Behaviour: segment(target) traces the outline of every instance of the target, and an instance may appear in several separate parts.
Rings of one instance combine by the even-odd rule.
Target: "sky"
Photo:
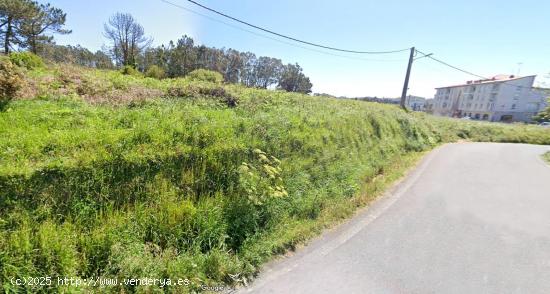
[[[536,85],[550,85],[550,40],[549,35],[550,1],[457,0],[453,1],[429,0],[406,1],[388,0],[382,1],[360,0],[280,0],[276,1],[244,0],[195,0],[202,4],[253,24],[300,39],[329,46],[359,51],[383,51],[415,47],[424,53],[432,53],[434,57],[482,76],[490,77],[499,74],[537,75]],[[381,97],[397,97],[401,95],[409,52],[381,55],[364,55],[334,52],[316,48],[275,37],[223,18],[183,0],[168,0],[189,10],[177,8],[160,0],[49,0],[51,4],[67,12],[67,28],[72,29],[72,34],[55,37],[58,44],[69,45],[79,44],[92,50],[98,50],[107,42],[103,35],[103,24],[116,12],[130,12],[144,28],[147,35],[154,39],[153,45],[165,44],[184,35],[192,36],[196,43],[219,48],[225,47],[281,59],[285,63],[299,63],[313,83],[313,92],[352,97],[374,96]],[[426,58],[414,60],[409,87],[409,94],[432,98],[436,87],[457,84],[476,78],[444,66]]]

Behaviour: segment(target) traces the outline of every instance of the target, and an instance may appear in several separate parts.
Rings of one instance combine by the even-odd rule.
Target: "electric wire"
[[[209,16],[198,12],[183,6],[177,4],[167,0],[159,0],[165,3],[175,7],[205,18],[215,22],[220,23],[233,28],[239,30],[267,39],[281,43],[287,45],[298,48],[331,56],[335,56],[352,60],[373,61],[380,62],[399,62],[406,61],[403,59],[379,59],[365,58],[353,56],[348,56],[320,50],[296,44],[272,37],[258,33],[254,31],[243,28],[229,23]]]
[[[360,54],[387,54],[403,52],[411,49],[409,48],[395,50],[381,51],[364,51],[345,49],[324,45],[303,40],[273,31],[250,23],[237,18],[231,16],[224,13],[208,7],[197,2],[192,0],[186,0],[188,2],[214,13],[245,25],[265,32],[283,38],[308,45],[329,50],[351,53]],[[170,2],[166,0],[160,0],[166,3],[174,5],[175,3]]]
[[[415,50],[419,53],[423,55],[423,57],[426,57],[434,61],[461,72],[466,74],[480,78],[484,80],[491,80],[493,79],[487,77],[476,74],[458,67],[436,58],[428,54],[421,52],[423,51]],[[494,80],[495,83],[503,84],[508,86],[517,87],[518,87],[518,85],[512,84],[508,81],[502,81]],[[534,89],[530,89],[531,92]]]

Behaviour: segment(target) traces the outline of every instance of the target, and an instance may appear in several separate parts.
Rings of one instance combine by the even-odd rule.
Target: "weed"
[[[30,70],[26,74],[25,95],[41,96],[11,101],[9,111],[0,113],[0,279],[6,292],[56,292],[62,289],[31,289],[8,284],[11,277],[50,275],[70,275],[82,277],[123,278],[144,276],[189,279],[191,284],[186,289],[165,287],[164,292],[200,291],[202,284],[235,283],[229,274],[249,280],[262,264],[274,255],[293,249],[325,228],[344,219],[377,196],[424,152],[441,143],[460,140],[550,144],[550,131],[536,126],[496,124],[449,119],[402,111],[394,106],[256,89],[186,78],[161,80],[106,71],[56,65],[52,68]],[[155,292],[160,288],[117,285],[110,290],[114,292]]]

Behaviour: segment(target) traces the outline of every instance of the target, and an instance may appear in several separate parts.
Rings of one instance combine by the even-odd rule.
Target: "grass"
[[[550,162],[550,152],[548,152],[543,155],[543,159],[545,159],[549,164]]]
[[[18,286],[10,284],[11,277],[49,276],[120,278],[188,278],[191,284],[185,287],[131,286],[120,285],[103,289],[110,292],[170,292],[201,291],[201,285],[235,284],[228,274],[238,274],[249,281],[265,261],[303,243],[326,228],[352,215],[357,208],[366,205],[419,159],[421,154],[442,143],[462,140],[550,144],[550,132],[537,126],[492,124],[431,117],[423,114],[404,112],[393,106],[246,88],[240,86],[185,79],[155,79],[124,75],[119,72],[92,70],[53,64],[47,68],[26,72],[27,86],[0,116],[0,281],[5,292],[93,291],[85,288]]]

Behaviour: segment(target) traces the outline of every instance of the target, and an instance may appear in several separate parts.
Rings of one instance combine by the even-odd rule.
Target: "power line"
[[[428,54],[426,54],[418,50],[416,50],[417,52],[421,54],[425,57],[429,58],[444,65],[454,69],[473,76],[484,79],[488,79],[488,78],[475,74],[471,72],[467,71],[443,61],[435,58],[432,56]]]
[[[486,80],[491,80],[491,79],[474,73],[448,63],[432,56],[433,54],[427,54],[413,48],[408,48],[396,50],[384,51],[363,51],[344,49],[323,45],[299,39],[286,35],[278,33],[231,16],[203,5],[193,0],[185,0],[204,9],[224,17],[245,25],[285,39],[315,47],[330,50],[349,53],[362,54],[387,54],[403,52],[410,50],[414,50],[412,58],[415,60],[419,58],[413,58],[417,52],[423,55],[421,58],[427,57],[434,61],[458,71],[479,78]],[[160,0],[163,2],[173,6],[226,25],[258,36],[296,47],[320,53],[339,57],[359,60],[378,61],[402,61],[400,60],[382,60],[366,59],[342,55],[340,55],[302,46],[275,38],[270,37],[250,30],[245,29],[194,11],[188,8],[166,0]],[[516,87],[517,85],[507,83],[510,81],[500,81],[496,80],[495,82]]]
[[[388,62],[401,62],[405,60],[401,59],[377,59],[365,58],[350,56],[342,55],[324,51],[300,45],[265,35],[226,22],[209,16],[195,11],[186,7],[177,4],[170,1],[164,0],[159,0],[172,6],[186,11],[200,16],[215,22],[220,23],[235,29],[239,30],[267,39],[291,46],[298,48],[327,55],[350,59],[353,60],[371,61]]]
[[[308,45],[321,48],[330,50],[350,53],[361,54],[386,54],[403,52],[411,49],[409,48],[401,49],[397,50],[381,51],[363,51],[344,49],[328,46],[298,39],[290,36],[275,32],[271,30],[258,26],[236,18],[216,10],[203,5],[195,1],[191,0],[185,0],[191,3],[204,9],[224,17],[248,26],[268,33],[283,38]],[[173,5],[175,4],[165,0],[160,0]]]
[[[446,66],[454,69],[461,72],[480,78],[484,80],[492,80],[491,78],[485,77],[471,72],[450,64],[441,60],[435,58],[430,55],[432,54],[426,54],[418,50],[416,50],[417,52],[421,54],[425,57],[429,58],[437,62]],[[502,81],[494,80],[495,83],[498,83],[514,87],[518,87],[518,85],[512,84],[508,81]],[[529,90],[532,91],[532,90],[533,89]]]

